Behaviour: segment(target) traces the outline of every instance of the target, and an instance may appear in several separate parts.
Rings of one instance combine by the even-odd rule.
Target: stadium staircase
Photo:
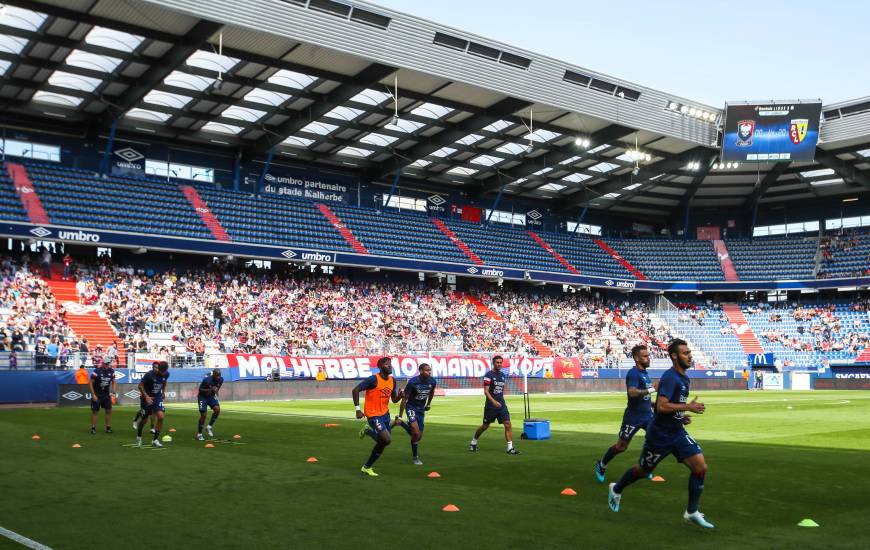
[[[594,242],[603,250],[618,262],[639,280],[644,280],[648,278],[645,275],[608,245],[599,239],[593,239]]]
[[[187,185],[180,185],[179,188],[195,211],[197,212],[204,223],[216,240],[221,241],[229,241],[231,240],[228,234],[217,219],[194,187]]]
[[[432,219],[433,222],[446,237],[460,250],[477,265],[484,265],[484,263],[477,254],[476,254],[448,227],[439,219]]]
[[[869,345],[863,349],[854,362],[859,363],[870,364],[870,345]]]
[[[58,305],[62,306],[65,312],[65,320],[75,334],[79,337],[87,339],[90,352],[94,351],[97,345],[101,345],[104,351],[114,342],[119,340],[118,335],[104,316],[96,308],[80,305],[76,286],[76,280],[62,280],[62,267],[53,264],[51,279],[44,279],[52,293]],[[118,341],[119,364],[126,369],[126,358],[123,343]]]
[[[458,293],[453,293],[454,298],[459,301],[466,300],[473,305],[478,313],[498,323],[507,323],[505,319],[474,296],[468,294]],[[518,336],[525,342],[533,347],[541,357],[554,357],[555,355],[552,349],[527,332],[514,328],[508,332],[513,336]]]
[[[722,308],[734,330],[734,333],[745,354],[758,354],[765,353],[760,343],[739,306],[733,303],[724,303]]]
[[[528,234],[545,250],[551,255],[571,273],[579,275],[581,273],[561,255],[557,252],[542,238],[536,233],[532,231],[528,231]]]
[[[14,163],[7,163],[6,168],[12,182],[31,223],[39,225],[49,224],[51,223],[48,215],[44,208],[36,190],[33,185],[28,175],[27,169],[23,165]]]
[[[657,313],[650,313],[649,316],[653,325],[663,325],[667,326],[674,337],[680,338],[686,341],[692,351],[693,359],[698,368],[713,368],[715,367],[712,355],[699,343],[679,329],[677,325],[673,323],[669,323],[665,318]],[[668,357],[667,362],[669,368],[670,364],[670,360]],[[634,361],[629,361],[632,365]]]
[[[726,281],[739,281],[739,278],[732,262],[726,245],[723,240],[712,240],[713,246],[718,258],[724,277]]]
[[[317,207],[323,215],[344,238],[349,245],[358,253],[363,254],[369,254],[368,250],[365,247],[353,234],[332,211],[325,203],[318,203]]]

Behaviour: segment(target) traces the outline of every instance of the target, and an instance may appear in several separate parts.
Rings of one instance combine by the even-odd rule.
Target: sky
[[[821,99],[826,104],[870,95],[870,2],[863,0],[793,1],[697,0],[693,2],[672,0],[539,0],[535,2],[513,0],[371,0],[377,4],[584,67],[601,73],[721,108],[726,101],[789,99]]]

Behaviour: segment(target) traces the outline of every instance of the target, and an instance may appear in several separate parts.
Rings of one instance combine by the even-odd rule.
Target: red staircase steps
[[[763,354],[764,350],[748,323],[738,304],[730,303],[728,304],[723,304],[723,310],[727,317],[731,325],[734,329],[734,333],[742,348],[745,354]]]
[[[454,298],[458,300],[466,300],[473,305],[478,313],[498,323],[506,323],[505,319],[474,296],[468,294],[454,293]],[[513,336],[519,335],[522,340],[530,345],[538,352],[538,356],[545,357],[555,357],[555,352],[535,337],[527,332],[514,328],[508,332]]]
[[[432,221],[446,237],[470,259],[477,265],[484,265],[484,262],[463,241],[448,227],[441,220],[432,218]]]
[[[361,254],[369,254],[368,250],[365,247],[352,233],[332,211],[325,203],[318,203],[317,206],[320,211],[324,216],[336,229],[344,238],[351,247],[357,252]]]
[[[713,246],[718,258],[724,277],[726,281],[740,281],[730,256],[729,252],[725,243],[723,240],[712,240]]]
[[[870,345],[867,345],[858,356],[855,361],[857,363],[865,363],[870,364]]]
[[[66,322],[78,337],[87,339],[89,349],[92,353],[99,343],[105,352],[113,342],[117,342],[118,346],[119,363],[122,368],[126,368],[126,360],[123,342],[119,341],[119,337],[106,318],[102,317],[95,311],[87,310],[80,305],[75,280],[61,280],[57,271],[53,265],[52,279],[45,279],[57,303],[64,309]]]
[[[48,214],[43,207],[36,190],[30,180],[25,166],[14,163],[7,163],[6,165],[8,174],[20,198],[23,207],[31,223],[38,225],[51,224]]]
[[[579,275],[581,273],[563,257],[550,246],[546,241],[533,231],[528,231],[528,234],[545,250],[549,253],[563,266],[571,273]]]
[[[198,213],[204,224],[210,231],[215,239],[219,241],[229,241],[231,240],[228,234],[214,215],[206,203],[201,197],[198,192],[193,186],[185,185],[179,185],[179,188],[185,196],[195,211]]]
[[[646,280],[647,278],[642,272],[635,267],[627,260],[620,255],[612,248],[601,240],[599,239],[593,239],[594,242],[603,250],[617,261],[639,280]]]

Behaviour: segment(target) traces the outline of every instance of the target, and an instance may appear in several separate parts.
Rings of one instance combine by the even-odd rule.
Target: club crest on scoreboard
[[[756,124],[754,120],[747,120],[740,120],[737,125],[737,136],[736,145],[740,147],[748,147],[752,145],[752,142]]]
[[[789,135],[792,142],[797,145],[803,142],[807,134],[809,125],[809,119],[802,118],[804,119],[791,119],[789,127]]]

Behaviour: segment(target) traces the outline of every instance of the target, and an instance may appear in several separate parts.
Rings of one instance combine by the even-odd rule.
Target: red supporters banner
[[[355,379],[367,377],[377,372],[376,362],[381,356],[312,357],[294,357],[248,354],[230,354],[216,358],[216,367],[226,367],[237,369],[237,379],[264,379],[276,370],[281,378],[314,378],[321,369],[328,379]],[[399,378],[416,376],[420,363],[429,363],[436,378],[467,377],[482,377],[491,367],[490,356],[477,355],[465,356],[448,355],[444,356],[392,356],[393,375]],[[541,357],[534,358],[505,357],[505,371],[510,376],[524,376],[543,378],[577,378],[581,376],[580,362],[579,358],[563,358]]]

